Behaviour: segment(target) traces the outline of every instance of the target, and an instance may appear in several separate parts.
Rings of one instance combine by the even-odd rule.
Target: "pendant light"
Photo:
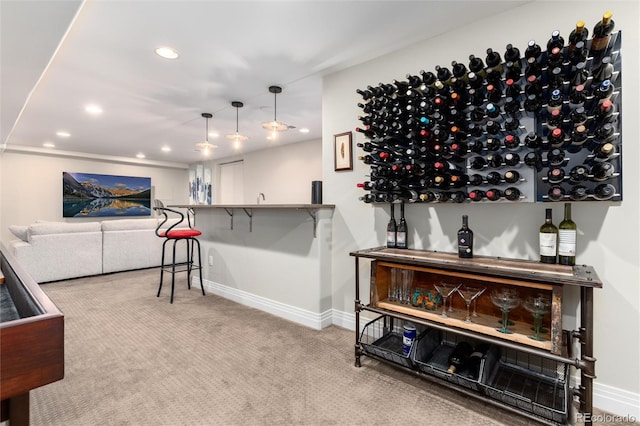
[[[209,119],[214,116],[210,113],[202,113],[201,115],[206,121],[206,135],[205,142],[196,143],[196,146],[202,150],[205,156],[209,156],[211,150],[218,147],[217,145],[209,143],[209,132],[208,128]]]
[[[227,134],[226,137],[234,141],[233,145],[234,149],[239,150],[241,147],[241,142],[248,139],[248,137],[239,134],[238,126],[239,118],[239,108],[243,108],[243,103],[239,101],[231,101],[231,105],[236,108],[236,130],[235,134]]]
[[[282,92],[282,88],[278,86],[270,86],[268,91],[274,94],[274,120],[269,122],[262,123],[262,127],[266,129],[271,131],[271,139],[275,141],[277,133],[288,130],[290,126],[284,123],[277,121],[277,107],[276,100],[277,94]]]

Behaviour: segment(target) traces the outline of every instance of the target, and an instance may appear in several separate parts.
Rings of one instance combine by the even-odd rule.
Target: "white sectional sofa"
[[[154,233],[159,221],[158,217],[144,219],[129,219],[107,220],[100,222],[69,223],[65,222],[40,222],[25,226],[9,226],[10,231],[19,239],[9,241],[9,247],[12,253],[35,281],[39,283],[114,272],[160,266],[163,240]],[[183,242],[179,242],[176,251],[179,263],[186,260],[186,249]],[[168,243],[165,258],[170,262],[172,243]]]

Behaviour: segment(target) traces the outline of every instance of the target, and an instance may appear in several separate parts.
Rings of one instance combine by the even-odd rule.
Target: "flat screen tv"
[[[151,206],[151,178],[82,173],[63,172],[62,180],[63,188],[63,217],[96,217],[139,216],[150,216],[152,211]]]

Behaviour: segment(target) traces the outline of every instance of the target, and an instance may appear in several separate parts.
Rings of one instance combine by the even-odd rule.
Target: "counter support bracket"
[[[224,209],[230,217],[230,229],[233,230],[233,218],[234,214],[233,209],[224,208]]]
[[[316,238],[317,218],[317,209],[305,208],[304,210],[307,212],[312,219],[313,221],[313,237]]]
[[[249,218],[249,232],[252,232],[252,217],[253,219],[252,209],[243,208],[243,209],[245,213]]]

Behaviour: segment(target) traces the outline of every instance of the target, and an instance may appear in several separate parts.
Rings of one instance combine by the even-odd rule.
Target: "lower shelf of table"
[[[366,324],[358,340],[362,348],[363,354],[391,363],[430,378],[435,378],[453,388],[490,401],[499,406],[507,406],[520,413],[537,420],[557,424],[565,424],[570,417],[571,395],[569,384],[569,368],[566,364],[539,356],[493,345],[485,353],[479,370],[474,374],[463,368],[455,373],[448,373],[448,358],[458,343],[464,340],[476,347],[478,341],[459,336],[452,332],[441,331],[420,325],[417,326],[418,336],[411,345],[410,351],[403,344],[403,328],[408,321],[384,315]]]
[[[453,327],[468,330],[512,342],[529,346],[548,351],[552,351],[552,343],[550,339],[549,331],[545,329],[539,336],[544,340],[535,340],[530,337],[533,335],[532,323],[527,323],[516,321],[507,327],[511,334],[505,334],[498,330],[501,326],[499,322],[500,318],[494,316],[480,315],[476,317],[472,317],[472,323],[465,322],[466,314],[466,309],[464,311],[457,309],[452,312],[447,311],[447,317],[442,316],[442,312],[441,308],[436,311],[431,311],[415,308],[410,305],[402,304],[396,302],[382,301],[375,304],[378,308],[413,316]]]

